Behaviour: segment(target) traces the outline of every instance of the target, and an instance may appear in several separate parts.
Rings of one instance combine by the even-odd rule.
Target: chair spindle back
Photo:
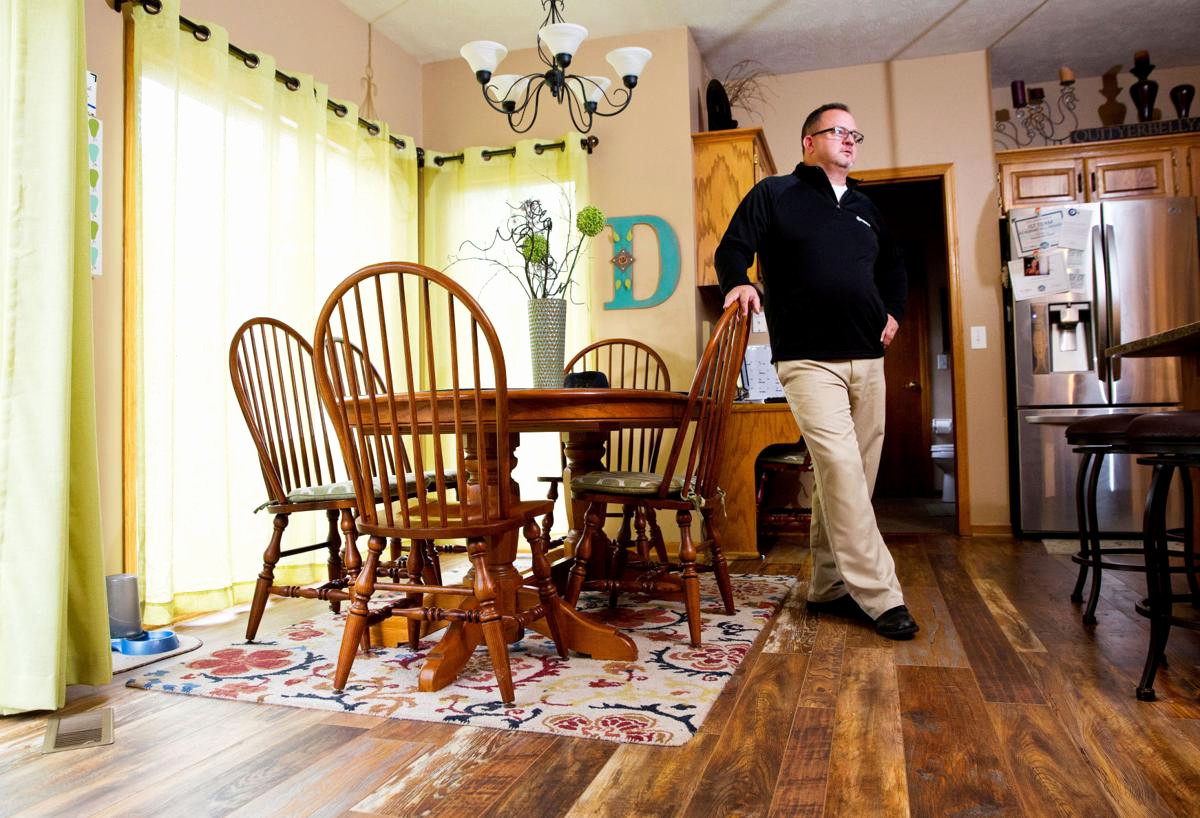
[[[682,472],[684,496],[693,494],[703,499],[710,498],[717,488],[718,454],[747,343],[749,327],[748,317],[741,315],[738,304],[734,303],[725,310],[715,327],[694,376],[685,413],[672,446],[660,490],[660,496],[667,496],[670,480],[677,471]]]
[[[272,318],[258,317],[245,321],[234,334],[229,351],[229,367],[234,392],[256,447],[270,500],[280,505],[294,489],[340,481],[341,461],[317,392],[312,350],[308,342],[286,323]]]
[[[387,535],[428,539],[506,518],[512,500],[507,479],[511,471],[505,369],[499,339],[481,307],[463,288],[441,273],[413,263],[389,262],[362,268],[334,288],[318,318],[314,342],[318,351],[315,369],[319,392],[331,417],[357,494],[361,531],[372,535],[386,528]],[[471,471],[479,484],[458,503],[449,503],[446,491]],[[404,483],[415,477],[416,486],[410,501],[404,501]]]
[[[598,341],[584,348],[567,363],[564,372],[601,371],[607,376],[610,388],[670,391],[670,379],[666,364],[658,353],[646,344],[632,339],[617,338]],[[610,433],[607,448],[606,463],[608,470],[655,472],[664,429],[626,428]]]

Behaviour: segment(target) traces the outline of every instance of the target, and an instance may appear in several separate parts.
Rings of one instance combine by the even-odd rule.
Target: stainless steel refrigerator
[[[1079,457],[1066,445],[1064,428],[1074,420],[1105,413],[1173,410],[1179,407],[1178,362],[1172,358],[1106,359],[1104,349],[1200,320],[1200,264],[1197,249],[1197,214],[1191,198],[1159,198],[1011,210],[1007,223],[1007,255],[1014,260],[1030,253],[1030,243],[1039,243],[1043,262],[1054,253],[1065,259],[1070,291],[1019,299],[1009,287],[1006,314],[1009,367],[1010,441],[1014,527],[1018,534],[1067,534],[1076,531],[1075,483]],[[1100,530],[1112,534],[1139,532],[1150,470],[1124,455],[1105,458],[1097,496]]]

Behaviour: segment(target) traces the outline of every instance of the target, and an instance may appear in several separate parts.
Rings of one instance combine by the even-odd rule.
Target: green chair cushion
[[[353,484],[349,479],[334,483],[296,489],[287,496],[287,502],[292,503],[322,502],[333,500],[353,500],[355,496]],[[410,476],[406,482],[406,493],[410,495],[415,493],[417,484],[415,477]],[[391,490],[395,492],[396,486],[395,482],[389,481]],[[377,499],[381,494],[380,489],[376,488]],[[377,479],[374,484],[379,485]]]
[[[355,498],[354,488],[351,480],[343,480],[334,483],[298,488],[287,495],[286,502],[296,504],[351,500]],[[411,496],[416,495],[417,483],[416,477],[410,476],[406,481],[406,495]],[[427,489],[431,490],[435,488],[435,473],[426,471],[424,475]],[[448,486],[457,486],[457,476],[453,470],[447,470],[446,479]],[[393,481],[390,486],[394,493],[396,486]],[[377,499],[381,494],[377,487],[376,492]],[[268,503],[259,508],[267,507]]]
[[[657,494],[664,476],[652,473],[616,471],[597,471],[574,477],[571,481],[571,488],[574,493],[593,492],[638,496],[647,496]],[[669,494],[677,496],[683,488],[683,480],[679,477],[672,477],[669,486]]]
[[[289,493],[286,498],[286,502],[295,504],[314,502],[351,500],[355,497],[353,485],[349,479],[333,483],[299,488]]]

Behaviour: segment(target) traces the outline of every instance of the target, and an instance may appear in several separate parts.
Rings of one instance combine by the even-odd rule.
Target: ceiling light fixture
[[[628,106],[642,70],[652,55],[648,49],[637,47],[622,47],[609,52],[605,57],[620,78],[623,86],[615,89],[612,97],[607,92],[613,82],[607,77],[569,74],[566,70],[588,32],[583,26],[565,22],[560,12],[565,0],[542,0],[543,8],[550,8],[537,36],[538,55],[548,70],[521,76],[513,74],[494,75],[495,70],[508,52],[506,47],[494,41],[473,41],[463,46],[459,52],[469,64],[481,86],[485,102],[494,110],[505,115],[511,128],[519,134],[528,131],[536,121],[541,93],[546,89],[559,104],[566,103],[574,127],[582,133],[590,132],[594,116],[615,116]]]

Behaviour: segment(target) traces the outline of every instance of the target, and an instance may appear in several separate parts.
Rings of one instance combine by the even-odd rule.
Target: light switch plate
[[[764,312],[750,312],[751,318],[751,324],[750,331],[756,333],[762,333],[768,331]]]
[[[987,349],[987,343],[986,326],[971,326],[971,349]]]
[[[944,370],[948,369],[948,354],[937,354],[936,359],[936,370]]]

